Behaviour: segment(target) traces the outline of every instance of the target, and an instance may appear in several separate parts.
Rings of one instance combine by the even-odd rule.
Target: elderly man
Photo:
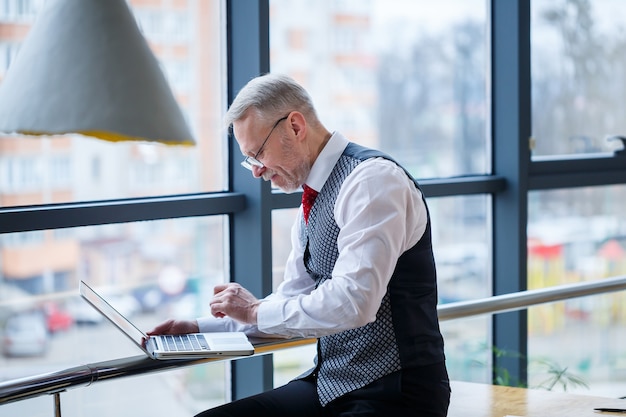
[[[399,165],[385,154],[350,142],[338,132],[331,133],[320,122],[309,94],[290,77],[268,74],[253,79],[240,91],[226,114],[226,125],[231,126],[245,160],[241,163],[257,178],[263,178],[286,192],[304,189],[302,207],[291,233],[292,249],[286,265],[284,280],[276,291],[261,300],[235,282],[217,286],[210,304],[212,316],[195,320],[168,320],[149,332],[153,334],[243,330],[250,335],[270,337],[318,337],[318,354],[311,370],[282,387],[203,412],[199,416],[434,416],[447,416],[450,390],[444,355],[444,345],[438,324],[436,272],[432,250],[430,217],[425,200],[416,181]]]

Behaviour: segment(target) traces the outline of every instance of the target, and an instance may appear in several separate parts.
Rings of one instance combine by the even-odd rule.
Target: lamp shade
[[[77,133],[111,141],[138,140],[159,142],[169,144],[193,144],[194,141],[187,124],[157,61],[141,33],[125,0],[47,0],[0,86],[0,132],[36,135],[51,135]]]

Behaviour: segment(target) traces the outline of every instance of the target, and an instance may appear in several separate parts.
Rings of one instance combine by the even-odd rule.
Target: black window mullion
[[[521,292],[527,288],[526,244],[528,176],[530,160],[529,140],[531,136],[530,63],[530,6],[528,0],[512,0],[506,1],[492,0],[490,4],[491,10],[491,61],[493,168],[495,174],[506,179],[507,187],[505,191],[494,195],[493,202],[493,295]],[[492,320],[492,343],[496,349],[514,352],[519,355],[497,355],[495,349],[492,356],[494,380],[500,370],[506,369],[512,382],[527,383],[527,315],[526,310],[495,315]]]
[[[150,220],[154,220],[235,213],[245,209],[245,199],[242,193],[207,193],[203,194],[184,195],[129,199],[57,204],[23,207],[11,207],[0,209],[0,233],[22,232],[40,230],[87,226]]]
[[[534,159],[530,166],[529,189],[534,190],[542,190],[563,188],[626,184],[626,157],[619,153],[569,155],[560,157],[546,157]]]
[[[230,218],[230,270],[232,280],[240,283],[258,297],[266,296],[272,290],[272,245],[271,226],[272,194],[270,184],[252,177],[251,173],[240,166],[242,155],[233,137],[229,137],[229,176],[231,192],[244,194],[246,198],[246,206],[244,210],[232,214]],[[228,0],[226,5],[228,57],[227,61],[228,87],[228,103],[232,101],[239,90],[251,79],[258,75],[269,71],[269,0],[245,1]],[[273,388],[273,362],[271,354],[258,357],[242,359],[232,363],[232,399],[242,398]]]

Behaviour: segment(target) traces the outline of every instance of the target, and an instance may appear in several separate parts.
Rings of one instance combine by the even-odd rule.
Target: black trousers
[[[380,379],[362,388],[349,393],[322,407],[319,402],[313,378],[292,381],[284,386],[253,396],[235,401],[200,413],[195,417],[247,417],[256,415],[278,417],[320,417],[381,416],[406,417],[410,416],[429,417],[446,417],[450,398],[450,387],[445,362],[415,369],[396,372]]]

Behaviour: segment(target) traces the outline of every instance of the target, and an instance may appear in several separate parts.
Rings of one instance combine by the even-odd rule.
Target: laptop
[[[254,354],[254,348],[247,337],[243,332],[230,332],[196,333],[177,335],[165,335],[149,336],[140,330],[129,320],[120,313],[98,293],[81,279],[79,287],[80,294],[86,301],[120,330],[151,358],[160,360],[177,359],[195,359],[228,356],[248,356]]]

